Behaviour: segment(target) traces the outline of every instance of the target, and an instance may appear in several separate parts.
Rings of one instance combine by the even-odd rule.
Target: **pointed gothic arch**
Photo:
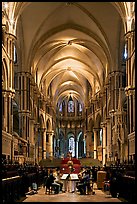
[[[46,129],[47,131],[51,131],[52,129],[52,125],[50,119],[48,118],[46,122]]]

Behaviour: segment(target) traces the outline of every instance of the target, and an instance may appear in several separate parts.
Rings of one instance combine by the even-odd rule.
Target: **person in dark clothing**
[[[44,173],[43,186],[45,187],[47,182],[48,174],[48,170],[46,169]]]
[[[93,182],[96,182],[97,180],[97,171],[94,165],[91,170],[92,172],[92,178]]]
[[[84,183],[84,191],[86,194],[86,189],[88,194],[90,191],[90,181],[89,170],[86,170],[84,173],[83,177]]]
[[[114,197],[118,197],[119,195],[120,189],[121,185],[120,187],[121,183],[120,185],[121,181],[120,183],[122,176],[121,178],[121,174],[117,173],[119,172],[113,171],[110,178],[110,192],[113,198]]]
[[[48,184],[46,185],[49,185],[53,187],[54,187],[55,194],[58,194],[60,189],[60,185],[54,182],[55,178],[56,179],[53,175],[53,171],[51,170],[48,178],[47,181]]]
[[[81,174],[79,174],[78,177],[79,177],[79,181],[76,186],[81,195],[84,195],[85,194],[84,187],[84,180]]]
[[[91,188],[90,187],[90,180],[89,173],[90,172],[86,171],[84,173],[83,171],[83,176],[79,174],[79,180],[80,180],[78,184],[77,183],[77,188],[80,193],[80,194],[84,194],[85,196],[86,192],[86,189],[89,194]]]

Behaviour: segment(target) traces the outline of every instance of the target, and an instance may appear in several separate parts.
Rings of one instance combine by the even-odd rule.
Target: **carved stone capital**
[[[15,89],[9,89],[5,90],[2,90],[2,93],[4,97],[9,97],[14,98],[15,94]]]
[[[125,86],[125,92],[126,96],[135,95],[135,87],[131,86],[127,86],[126,88]]]
[[[107,123],[105,122],[101,122],[101,124],[100,124],[102,128],[105,127],[106,127]]]

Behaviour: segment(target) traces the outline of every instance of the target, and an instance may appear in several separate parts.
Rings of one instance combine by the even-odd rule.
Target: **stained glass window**
[[[62,102],[59,107],[59,112],[62,112]]]
[[[127,49],[127,44],[125,44],[124,51],[124,60],[126,60],[128,56]]]
[[[73,153],[72,154],[72,157],[76,156],[75,155],[75,142],[73,137],[70,137],[69,140],[69,152]]]
[[[103,135],[102,129],[100,129],[100,145],[102,145],[102,133]]]
[[[14,45],[14,63],[17,63],[17,56],[16,47]]]
[[[83,104],[79,103],[79,112],[82,112],[82,105]]]
[[[73,101],[69,101],[68,104],[68,111],[69,113],[74,112],[74,102]]]

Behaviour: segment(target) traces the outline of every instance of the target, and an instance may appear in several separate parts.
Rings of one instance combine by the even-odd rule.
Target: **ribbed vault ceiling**
[[[23,2],[18,8],[17,38],[19,42],[19,46],[22,51],[22,60],[26,69],[30,69],[35,78],[37,72],[37,83],[39,88],[45,96],[47,96],[49,86],[52,91],[53,104],[56,105],[56,103],[66,97],[71,93],[77,100],[79,100],[85,104],[87,99],[87,85],[90,84],[91,88],[91,96],[102,87],[104,84],[105,79],[110,70],[112,70],[116,65],[119,41],[119,33],[123,31],[122,22],[119,14],[112,3],[102,2],[77,2],[73,3],[57,2]]]

